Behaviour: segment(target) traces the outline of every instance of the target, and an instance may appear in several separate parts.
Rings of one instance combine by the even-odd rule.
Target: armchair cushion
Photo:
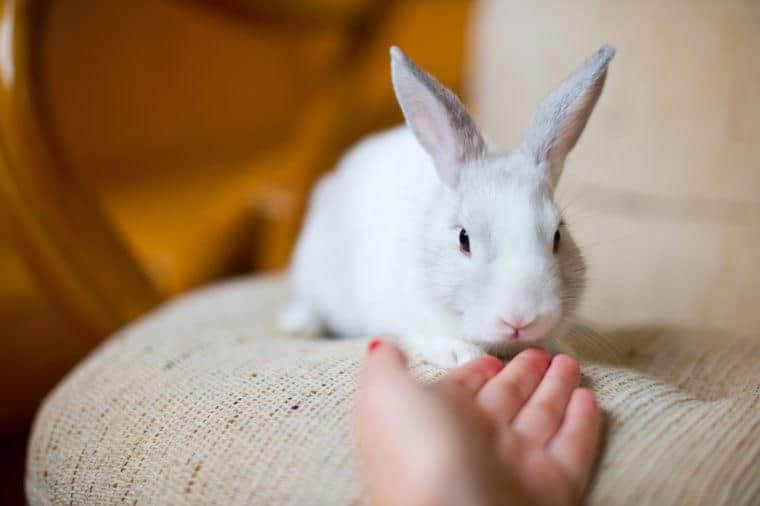
[[[112,337],[71,372],[45,401],[35,421],[29,449],[26,488],[30,504],[350,504],[360,501],[362,488],[353,452],[351,416],[356,374],[363,360],[364,340],[299,339],[276,334],[270,319],[284,292],[280,278],[246,278],[211,287],[178,299]],[[603,338],[585,331],[572,340],[586,380],[596,392],[607,415],[606,438],[589,502],[593,504],[748,504],[760,497],[758,420],[760,388],[760,348],[756,341],[661,328],[608,333]],[[423,379],[434,379],[441,372],[415,359],[412,367]]]

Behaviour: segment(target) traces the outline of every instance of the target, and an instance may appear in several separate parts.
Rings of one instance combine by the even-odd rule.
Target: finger
[[[362,387],[365,388],[385,384],[397,380],[410,378],[406,357],[400,348],[393,343],[382,339],[374,339],[368,343],[367,356],[362,375]]]
[[[513,426],[516,432],[541,444],[545,444],[557,432],[563,419],[568,402],[573,391],[578,385],[580,378],[580,371],[577,361],[566,355],[557,355],[553,359],[543,379],[534,393],[514,419]]]
[[[530,348],[520,353],[512,359],[496,377],[485,385],[478,395],[478,404],[500,425],[511,422],[514,417],[533,393],[539,384],[551,361],[551,355],[546,351],[536,348]]]
[[[589,390],[584,388],[577,388],[572,394],[561,427],[549,444],[549,451],[565,470],[576,482],[581,490],[585,489],[589,480],[600,435],[601,421],[601,413],[593,393]]]
[[[417,426],[404,417],[399,417],[397,413],[411,413],[414,408],[420,404],[418,393],[422,388],[409,373],[405,356],[395,344],[381,339],[370,340],[366,359],[361,375],[354,415],[356,426],[356,442],[364,469],[372,478],[369,488],[376,488],[377,481],[384,482],[397,478],[394,474],[394,469],[386,464],[394,460],[396,451],[407,446],[410,439],[415,437],[419,431]]]
[[[360,440],[365,439],[363,435],[372,434],[376,429],[379,422],[385,419],[389,412],[402,412],[409,409],[414,403],[414,397],[415,391],[418,386],[408,371],[406,358],[402,351],[393,343],[380,339],[375,339],[369,342],[366,360],[361,375],[355,412],[357,420]]]
[[[473,398],[486,383],[499,373],[504,367],[503,362],[495,357],[487,355],[473,360],[457,368],[450,371],[442,378],[438,382],[438,387],[445,389],[453,389],[460,390],[465,394]]]

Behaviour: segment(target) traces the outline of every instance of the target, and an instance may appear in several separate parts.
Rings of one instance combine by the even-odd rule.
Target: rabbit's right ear
[[[468,162],[486,154],[486,145],[476,125],[457,97],[429,74],[422,70],[397,47],[390,48],[392,81],[396,96],[407,123],[422,146],[433,157],[440,179],[452,188],[458,187],[460,169]]]
[[[556,185],[562,170],[567,155],[577,142],[602,91],[608,66],[615,53],[615,48],[605,45],[587,60],[555,90],[544,99],[532,119],[527,131],[524,144],[538,165],[546,170],[552,182]]]

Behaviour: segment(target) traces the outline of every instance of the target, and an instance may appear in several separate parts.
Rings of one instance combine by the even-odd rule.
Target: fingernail
[[[382,341],[379,339],[375,339],[371,341],[370,341],[368,345],[368,352],[370,353],[374,351],[381,345]]]

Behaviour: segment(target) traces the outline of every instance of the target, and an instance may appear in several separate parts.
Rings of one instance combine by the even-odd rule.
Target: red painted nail
[[[379,339],[375,339],[371,341],[370,341],[368,345],[368,352],[370,353],[374,351],[381,345],[382,341]]]

